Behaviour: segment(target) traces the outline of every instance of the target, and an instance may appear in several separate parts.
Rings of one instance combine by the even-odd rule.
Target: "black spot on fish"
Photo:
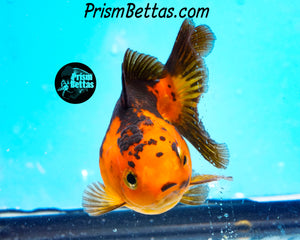
[[[134,156],[138,159],[140,159],[139,154],[138,156],[139,152],[142,152],[143,150],[144,145],[147,145],[142,143],[140,145],[139,143],[136,147],[135,145],[134,152],[135,150]]]
[[[158,94],[159,93],[158,90],[156,90],[154,91]]]
[[[161,136],[160,135],[160,140],[163,141],[167,140],[164,138],[166,137]]]
[[[121,137],[123,137],[125,135],[130,135],[128,134],[133,135],[137,133],[141,131],[140,130],[137,126],[133,125],[130,125],[128,126],[124,129],[123,129],[121,133]]]
[[[128,154],[131,155],[132,155],[132,152],[130,150]]]
[[[179,158],[179,155],[176,143],[174,141],[171,146],[173,151],[175,151],[176,154]]]
[[[176,101],[175,93],[173,92],[171,92],[171,94],[174,102],[175,101]]]
[[[158,157],[160,157],[164,154],[161,152],[160,152],[156,153],[157,158]]]
[[[185,157],[184,155],[183,164],[184,165],[185,165],[187,161],[186,155]]]
[[[103,149],[103,145],[101,145],[100,150],[100,157],[102,157]]]
[[[150,118],[146,118],[143,123],[145,126],[153,126],[154,125]]]
[[[133,168],[135,167],[135,163],[131,161],[128,161],[128,165]]]
[[[152,145],[150,144],[156,145],[157,143],[157,141],[153,139],[151,139],[148,141],[148,145]]]
[[[172,85],[168,84],[168,87],[171,88],[171,86]]]
[[[131,145],[138,143],[142,140],[143,136],[143,134],[142,132],[137,126],[133,125],[128,125],[121,133],[121,137],[117,139],[119,140],[117,142],[121,152],[123,155],[123,151],[127,151]]]
[[[134,152],[135,150],[138,154],[138,152],[142,152],[143,150],[143,146],[146,144],[141,143],[143,144],[139,144],[134,148]]]
[[[167,131],[164,127],[160,128],[165,131]]]
[[[140,156],[136,153],[135,152],[134,156],[138,161],[140,158]]]
[[[130,94],[127,94],[127,107],[124,107],[124,104],[122,104],[122,95],[116,105],[113,114],[111,124],[116,117],[120,118],[121,123],[117,131],[118,134],[123,130],[129,125],[133,125],[140,126],[144,120],[148,118],[142,115],[143,110],[147,110],[152,113],[157,117],[161,117],[161,116],[156,107],[157,98],[154,93],[153,93],[147,89],[157,83],[150,81],[146,83],[137,81],[135,83],[135,88],[130,88],[126,90],[130,90]],[[141,105],[143,108],[142,110]]]
[[[103,140],[102,143],[101,147],[100,148],[100,157],[102,157],[103,151],[103,143],[104,143],[106,139],[106,135],[105,135]],[[108,130],[109,130],[109,129],[108,128]]]
[[[178,184],[170,182],[169,182],[165,184],[161,187],[161,191],[163,192],[172,187]]]

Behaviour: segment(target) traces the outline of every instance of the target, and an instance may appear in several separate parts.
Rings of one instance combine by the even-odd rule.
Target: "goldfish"
[[[83,209],[92,216],[100,215],[121,207],[126,207],[140,213],[147,214],[160,214],[169,210],[180,202],[189,205],[200,205],[205,201],[208,195],[208,188],[206,183],[222,179],[231,180],[231,177],[193,173],[190,153],[185,138],[196,148],[205,159],[216,167],[225,169],[229,161],[229,153],[226,144],[219,144],[210,138],[199,117],[197,106],[200,98],[207,88],[207,69],[203,59],[211,52],[214,45],[215,37],[213,33],[207,25],[196,26],[191,19],[186,19],[182,24],[170,55],[165,65],[160,62],[156,58],[127,48],[122,65],[122,89],[120,97],[115,106],[110,123],[100,149],[99,165],[103,183],[97,182],[90,184],[85,191],[83,197]]]

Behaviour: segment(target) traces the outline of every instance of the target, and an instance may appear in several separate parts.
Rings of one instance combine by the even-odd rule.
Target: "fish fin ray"
[[[200,205],[204,203],[208,196],[209,190],[207,184],[205,184],[201,185],[191,186],[189,190],[186,192],[184,194],[181,200],[180,201],[181,203],[189,205]]]
[[[137,81],[148,81],[155,80],[161,77],[163,73],[163,64],[158,61],[157,58],[145,54],[139,53],[128,48],[125,54],[122,66],[122,74],[126,84],[131,84]]]
[[[215,38],[209,27],[205,25],[195,26],[192,20],[186,19],[183,23],[178,34],[177,38],[170,56],[165,66],[167,77],[163,80],[171,82],[174,89],[172,93],[176,102],[166,104],[164,98],[161,104],[165,104],[166,107],[162,107],[159,112],[165,119],[174,124],[181,134],[189,140],[192,144],[202,155],[205,159],[218,168],[226,168],[229,160],[229,153],[226,144],[219,144],[212,139],[210,137],[199,118],[197,107],[200,98],[207,88],[207,69],[205,65],[203,57],[207,56],[211,51],[213,47]],[[171,95],[168,99],[172,99]]]
[[[194,185],[198,185],[207,183],[215,181],[222,180],[220,179],[232,181],[233,178],[231,177],[215,175],[211,175],[209,174],[205,175],[193,174],[193,175],[190,182],[190,186]]]
[[[163,64],[158,61],[157,58],[145,54],[139,53],[128,48],[125,53],[122,65],[122,86],[121,103],[124,108],[128,108],[132,106],[130,105],[135,102],[136,94],[132,94],[129,89],[135,88],[139,91],[136,92],[142,92],[147,93],[147,90],[146,86],[155,84],[155,81],[163,76],[163,72],[164,68]],[[144,87],[146,91],[141,91]]]
[[[82,204],[85,212],[92,216],[97,216],[106,213],[123,206],[125,202],[117,196],[106,189],[104,185],[98,182],[94,182],[88,186],[84,192],[83,197],[83,202]]]
[[[184,193],[184,194],[180,202],[189,205],[200,205],[205,202],[208,196],[209,190],[208,184],[207,183],[214,181],[216,181],[222,179],[228,180],[232,180],[232,177],[219,176],[215,175],[201,175],[195,174],[193,173],[190,183],[190,186],[188,191]]]

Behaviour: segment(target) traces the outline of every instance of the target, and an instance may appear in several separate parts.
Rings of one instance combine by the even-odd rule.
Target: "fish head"
[[[147,126],[142,128],[143,138],[140,143],[129,147],[128,151],[124,152],[124,157],[127,161],[120,161],[121,187],[124,199],[126,203],[125,206],[141,213],[148,214],[158,214],[167,211],[176,205],[181,199],[183,194],[187,191],[190,181],[192,169],[190,154],[187,146],[184,140],[177,131],[175,127],[169,124],[162,127],[163,123],[152,126]]]

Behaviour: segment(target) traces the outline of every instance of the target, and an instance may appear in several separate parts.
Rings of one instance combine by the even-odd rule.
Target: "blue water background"
[[[167,59],[183,19],[178,18],[164,19],[116,19],[84,18],[85,1],[26,1],[0,0],[0,68],[1,72],[0,87],[0,209],[11,208],[32,209],[40,207],[80,208],[82,192],[89,183],[101,180],[98,163],[99,149],[109,123],[113,109],[121,90],[121,64],[125,50],[129,47],[135,50],[155,56],[164,63]],[[231,155],[228,170],[218,170],[205,161],[197,151],[190,147],[194,169],[200,173],[220,174],[235,177],[233,182],[221,181],[212,185],[211,198],[228,198],[300,194],[300,80],[299,76],[300,40],[300,2],[289,0],[259,1],[241,0],[223,1],[156,1],[160,7],[210,7],[208,19],[194,18],[195,24],[208,24],[217,37],[213,51],[205,60],[209,69],[209,89],[200,101],[199,108],[200,116],[212,138],[219,142],[227,142]],[[97,88],[92,98],[83,104],[72,105],[59,98],[54,87],[55,75],[63,65],[76,61],[88,65],[95,73],[97,80]],[[126,1],[106,1],[107,6],[126,6]],[[135,1],[137,6],[146,6],[147,1]],[[96,6],[101,7],[105,1],[94,1]]]

